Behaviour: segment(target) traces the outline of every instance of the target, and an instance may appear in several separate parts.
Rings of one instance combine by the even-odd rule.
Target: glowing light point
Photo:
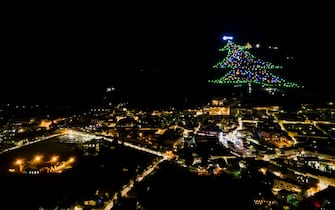
[[[58,156],[54,156],[51,158],[51,162],[56,162],[58,160]]]
[[[73,158],[72,156],[69,160],[70,163],[74,162],[75,160],[74,156]]]
[[[39,155],[35,157],[34,160],[36,162],[37,162],[41,161],[42,157]]]
[[[15,163],[18,165],[20,165],[24,162],[20,159],[18,159],[18,161],[17,159]]]
[[[225,41],[228,40],[233,40],[233,36],[230,36],[225,35],[221,38]]]

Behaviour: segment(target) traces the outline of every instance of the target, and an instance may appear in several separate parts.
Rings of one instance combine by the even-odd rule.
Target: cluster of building
[[[35,123],[35,127],[57,125],[55,128],[60,129],[65,127],[99,136],[114,139],[118,142],[128,142],[137,146],[166,153],[171,153],[177,163],[200,175],[218,176],[223,173],[229,174],[239,179],[257,177],[260,182],[265,182],[272,194],[255,198],[254,205],[263,207],[267,206],[286,205],[293,209],[303,205],[312,197],[316,196],[320,193],[335,187],[335,179],[333,175],[335,170],[334,154],[335,148],[334,134],[335,126],[335,106],[331,103],[321,106],[302,104],[299,108],[287,110],[279,106],[255,106],[243,104],[236,98],[215,98],[207,104],[189,109],[179,110],[172,108],[165,110],[145,110],[131,109],[125,104],[90,109],[89,111],[62,120],[42,121]],[[94,139],[81,145],[87,151],[99,152],[99,144],[98,139]],[[22,130],[25,123],[18,125],[11,122],[12,130]],[[334,200],[328,199],[326,205],[334,205]],[[320,200],[320,208],[325,207]]]

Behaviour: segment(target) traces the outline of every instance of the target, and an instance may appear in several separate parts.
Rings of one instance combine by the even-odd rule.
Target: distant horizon
[[[128,106],[142,108],[156,108],[179,107],[184,107],[202,105],[209,103],[212,98],[222,97],[223,98],[241,98],[241,94],[243,93],[244,98],[248,98],[255,103],[266,105],[270,102],[280,104],[287,104],[306,103],[323,104],[327,102],[335,101],[335,97],[328,95],[324,92],[314,92],[307,89],[300,89],[288,90],[288,96],[281,96],[280,93],[273,95],[266,93],[248,94],[246,85],[242,89],[237,88],[212,85],[209,84],[205,87],[197,87],[197,89],[193,89],[184,90],[181,94],[175,95],[176,89],[165,89],[162,94],[156,93],[154,89],[149,92],[144,89],[147,87],[142,87],[141,91],[133,92],[127,89],[121,90],[116,89],[116,91],[113,95],[114,99],[113,104],[115,105],[119,103],[127,103]],[[90,98],[86,100],[84,97],[81,101],[75,100],[65,100],[60,98],[60,100],[44,100],[42,99],[22,101],[12,101],[2,102],[1,105],[5,106],[6,104],[15,105],[33,105],[48,106],[53,108],[66,110],[67,108],[74,109],[72,108],[87,110],[88,108],[108,106],[107,101],[103,99],[106,94],[106,89],[101,89],[100,94],[95,94],[95,99]],[[283,98],[290,99],[291,101],[280,102]],[[259,99],[259,103],[255,101]],[[240,90],[245,89],[244,92]],[[211,91],[209,93],[205,91]]]

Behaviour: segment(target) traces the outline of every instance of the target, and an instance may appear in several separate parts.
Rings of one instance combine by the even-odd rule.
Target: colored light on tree
[[[275,65],[271,63],[257,58],[249,52],[250,46],[241,46],[236,44],[230,40],[227,40],[227,44],[222,48],[218,50],[221,52],[227,52],[227,55],[219,62],[212,67],[215,68],[229,71],[222,77],[218,79],[213,80],[209,80],[210,83],[219,84],[229,84],[233,85],[240,84],[253,84],[260,85],[263,87],[270,87],[293,88],[300,88],[303,87],[293,82],[289,82],[282,78],[273,74],[268,70],[277,69],[282,69],[282,66]]]

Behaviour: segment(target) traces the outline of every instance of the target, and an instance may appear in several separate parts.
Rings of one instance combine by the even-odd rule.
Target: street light
[[[58,156],[54,156],[51,158],[51,162],[56,162],[57,161],[59,157]]]
[[[24,162],[20,159],[17,159],[15,163],[16,165],[20,165]]]
[[[41,155],[37,155],[36,157],[35,155],[34,162],[40,162],[42,158],[42,156]]]
[[[21,173],[23,170],[23,160],[21,159],[17,159],[15,163],[15,164],[19,166],[19,172]]]
[[[72,156],[69,160],[70,163],[74,162],[75,158],[73,157]]]

